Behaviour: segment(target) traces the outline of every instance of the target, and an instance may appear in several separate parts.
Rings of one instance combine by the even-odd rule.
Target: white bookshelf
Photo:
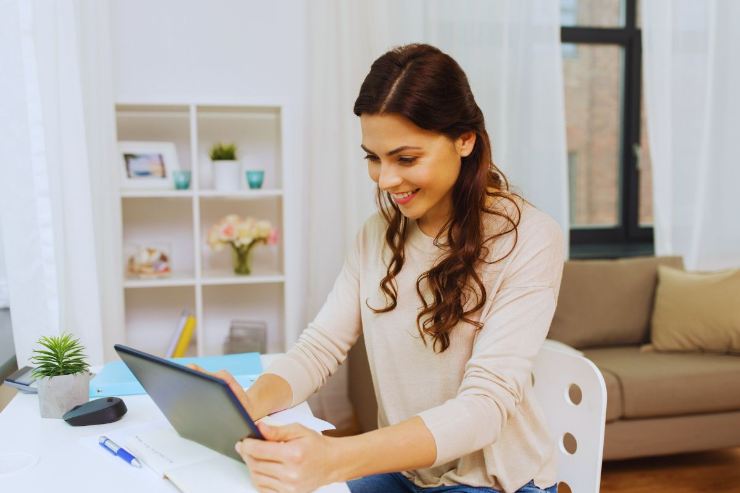
[[[125,259],[133,245],[164,245],[170,250],[171,276],[159,279],[132,279],[125,276],[122,284],[124,309],[125,340],[130,345],[155,354],[163,354],[178,321],[181,309],[188,308],[196,317],[198,323],[189,355],[221,354],[231,319],[252,319],[267,322],[268,352],[284,351],[286,315],[293,305],[287,298],[289,277],[285,271],[285,238],[291,234],[286,228],[283,186],[284,171],[282,107],[273,106],[177,104],[167,105],[141,104],[121,104],[116,107],[117,135],[118,141],[167,141],[175,144],[180,169],[191,170],[190,190],[150,190],[120,190],[122,255],[120,266],[125,270]],[[240,276],[233,273],[229,248],[213,253],[206,244],[208,230],[219,219],[230,213],[269,220],[279,230],[278,245],[257,245],[253,251],[251,276]],[[212,184],[212,164],[208,155],[211,145],[218,141],[236,143],[242,168],[239,191],[225,192],[214,190]],[[249,189],[244,176],[245,169],[265,170],[263,188],[256,190]]]

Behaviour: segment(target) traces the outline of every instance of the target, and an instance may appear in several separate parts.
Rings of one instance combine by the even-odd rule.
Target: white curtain
[[[308,221],[310,225],[308,261],[309,266],[308,319],[315,315],[330,290],[347,248],[366,217],[374,211],[374,185],[368,177],[360,149],[361,137],[359,121],[352,113],[353,103],[373,60],[392,47],[413,42],[425,42],[435,45],[455,58],[468,75],[475,97],[484,114],[492,141],[495,161],[518,191],[557,220],[567,234],[569,229],[567,203],[567,165],[560,41],[559,4],[548,0],[471,0],[464,2],[441,0],[372,1],[316,0],[308,3],[309,61],[309,99],[306,140],[309,144],[310,182]],[[311,402],[313,410],[341,427],[349,423],[351,411],[347,396],[347,375],[342,369]]]
[[[740,2],[713,0],[651,0],[643,3],[644,79],[649,141],[654,177],[655,240],[656,254],[682,254],[688,269],[709,270],[740,266],[740,195],[737,190],[740,179],[740,56]]]
[[[7,279],[7,275],[5,263],[5,258],[3,242],[2,227],[2,223],[0,223],[0,309],[7,308],[9,307],[9,297]]]
[[[99,269],[103,259],[118,258],[110,255],[111,228],[116,228],[110,199],[112,179],[107,171],[115,154],[112,85],[108,31],[108,5],[106,1],[0,0],[0,58],[4,62],[0,77],[0,184],[0,207],[15,346],[19,366],[26,363],[39,336],[70,332],[81,339],[92,364],[102,363],[104,356],[103,326],[116,314],[101,308],[101,303],[110,298],[112,283],[102,276],[111,268]],[[106,221],[106,227],[94,228]]]

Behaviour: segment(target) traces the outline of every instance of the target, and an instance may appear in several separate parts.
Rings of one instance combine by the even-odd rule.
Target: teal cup
[[[185,190],[189,189],[191,180],[191,171],[185,170],[175,170],[173,174],[175,189],[180,190]]]
[[[264,179],[264,170],[249,170],[245,172],[246,180],[250,189],[259,189],[262,187]]]

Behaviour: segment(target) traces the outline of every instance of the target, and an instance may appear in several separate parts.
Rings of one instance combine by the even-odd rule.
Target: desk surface
[[[145,467],[138,469],[100,450],[88,447],[82,443],[84,438],[165,419],[161,412],[147,395],[125,396],[128,413],[118,422],[103,425],[72,427],[60,419],[40,419],[37,395],[19,393],[0,414],[0,471],[4,463],[13,459],[13,454],[28,454],[38,459],[36,465],[21,472],[9,475],[0,475],[0,491],[34,492],[51,491],[88,493],[128,493],[133,491],[174,493],[178,491],[170,481],[159,478]],[[321,490],[339,493],[349,491],[344,484]],[[263,356],[263,363],[265,367],[271,356]]]

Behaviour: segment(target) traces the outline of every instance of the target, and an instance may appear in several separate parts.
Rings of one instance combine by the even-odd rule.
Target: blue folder
[[[262,366],[259,352],[200,357],[166,358],[170,361],[183,365],[194,363],[208,371],[214,372],[223,369],[232,374],[243,387],[248,387],[255,381],[262,372]],[[106,364],[103,368],[90,382],[90,398],[133,395],[147,393],[122,360]]]

